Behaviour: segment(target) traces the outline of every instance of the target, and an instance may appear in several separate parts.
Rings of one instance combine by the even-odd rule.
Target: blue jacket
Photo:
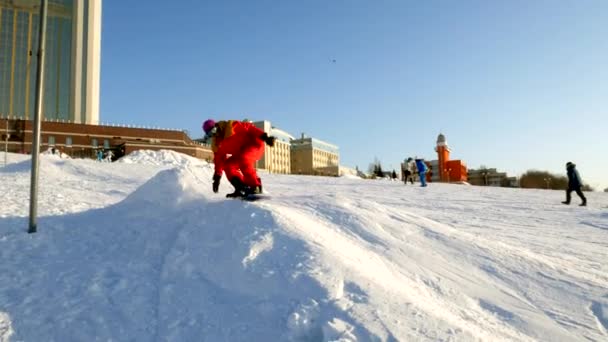
[[[422,159],[416,159],[416,166],[419,173],[424,173],[428,171],[428,169],[426,165]]]
[[[574,164],[571,165],[571,166],[567,168],[568,183],[568,187],[571,189],[576,189],[581,188],[582,184],[582,181],[580,176],[577,170],[576,169]]]

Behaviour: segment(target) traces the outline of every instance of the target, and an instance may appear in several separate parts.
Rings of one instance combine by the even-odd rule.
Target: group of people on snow
[[[427,186],[426,180],[427,172],[429,171],[427,166],[423,158],[418,158],[414,159],[409,156],[404,163],[403,174],[403,180],[406,185],[409,180],[414,185],[414,180],[416,173],[419,177],[422,188]]]
[[[242,198],[254,194],[262,193],[262,182],[255,169],[255,163],[262,158],[265,149],[263,145],[274,146],[276,138],[269,135],[249,121],[228,120],[216,121],[209,119],[203,123],[202,128],[205,133],[205,138],[210,142],[213,153],[214,167],[214,174],[212,178],[212,189],[214,193],[218,192],[221,178],[224,173],[234,188],[234,192],[227,194],[226,197],[233,198]],[[414,158],[408,157],[404,163],[403,174],[403,180],[406,185],[408,181],[414,184],[414,176],[418,175],[422,187],[427,187],[426,178],[429,169],[423,158]],[[575,192],[581,199],[581,206],[586,206],[587,201],[582,191],[582,181],[574,163],[568,161],[566,165],[568,180],[568,187],[566,191],[566,200],[561,203],[570,204],[571,200],[571,193]],[[102,159],[103,151],[99,150],[98,161]],[[106,158],[110,161],[112,157],[110,150]]]
[[[111,149],[106,152],[105,153],[103,149],[100,149],[96,151],[96,160],[99,162],[112,162],[113,160],[114,154]]]
[[[402,174],[403,174],[402,179],[406,185],[408,181],[414,184],[414,180],[416,173],[419,177],[420,181],[422,187],[426,187],[426,175],[429,170],[428,167],[422,158],[418,158],[414,159],[409,156],[405,161]],[[571,162],[567,162],[566,166],[568,181],[568,187],[566,191],[566,200],[561,203],[568,205],[571,201],[571,193],[574,192],[580,197],[581,201],[580,206],[586,206],[587,200],[582,191],[583,182],[582,181],[575,164]]]

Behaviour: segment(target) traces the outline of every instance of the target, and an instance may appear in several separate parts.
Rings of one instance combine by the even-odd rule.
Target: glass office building
[[[101,23],[101,0],[48,0],[48,11],[45,54],[43,105],[43,117],[47,120],[61,120],[79,123],[97,124],[99,120],[99,86]],[[0,0],[0,117],[12,117],[33,119],[35,110],[35,95],[39,26],[40,0]]]

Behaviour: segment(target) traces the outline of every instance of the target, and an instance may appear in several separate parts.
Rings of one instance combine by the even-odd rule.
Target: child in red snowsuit
[[[213,178],[213,192],[218,192],[222,172],[225,172],[227,178],[235,188],[235,192],[227,195],[227,197],[241,197],[261,191],[261,182],[254,167],[256,161],[264,155],[264,143],[273,146],[276,138],[267,135],[264,131],[256,127],[252,123],[233,120],[215,122],[210,119],[204,122],[203,127],[207,137],[211,138],[211,144],[214,155],[215,172]]]

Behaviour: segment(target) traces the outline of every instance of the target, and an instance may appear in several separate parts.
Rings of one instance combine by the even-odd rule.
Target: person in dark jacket
[[[570,204],[572,191],[575,191],[577,195],[581,198],[582,202],[579,206],[586,206],[587,201],[581,189],[582,185],[581,177],[576,169],[576,165],[569,161],[566,165],[568,180],[568,188],[566,191],[566,201],[561,202],[564,204]]]

